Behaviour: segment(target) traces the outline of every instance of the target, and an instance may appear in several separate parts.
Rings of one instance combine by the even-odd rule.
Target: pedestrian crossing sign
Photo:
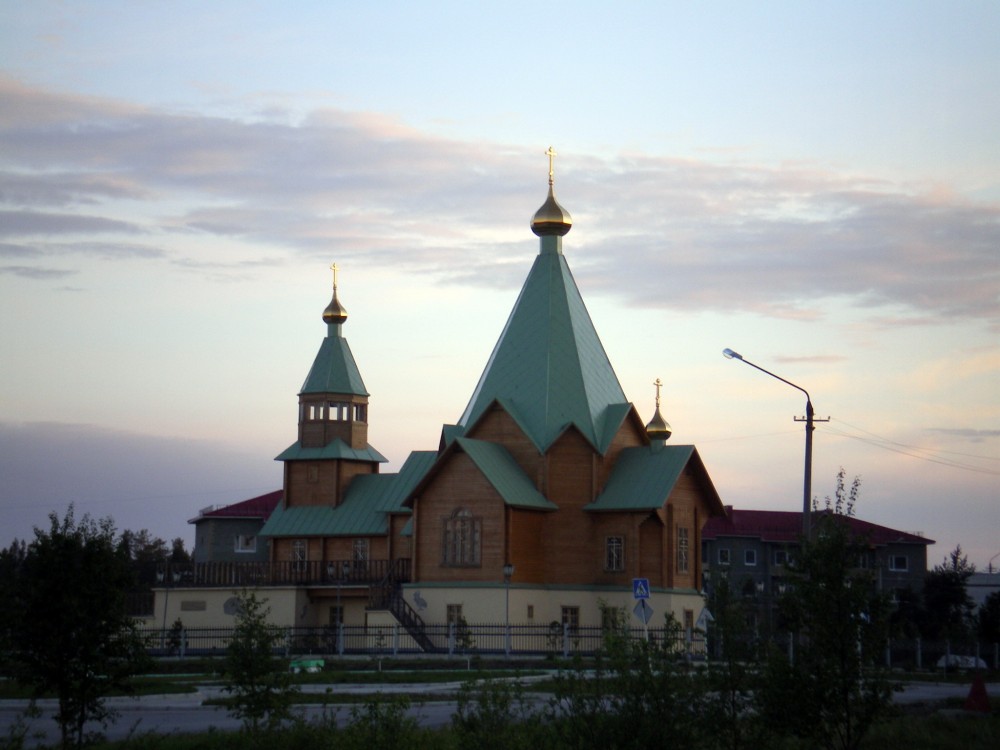
[[[644,600],[649,598],[649,592],[650,590],[648,578],[636,578],[632,580],[633,586],[633,595],[635,600]]]

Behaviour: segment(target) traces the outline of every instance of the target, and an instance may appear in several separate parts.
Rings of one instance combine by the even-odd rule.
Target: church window
[[[307,561],[307,542],[303,539],[295,539],[292,544],[292,558],[293,570],[296,572],[305,572]]]
[[[677,527],[677,572],[681,573],[685,573],[689,571],[689,543],[688,528],[684,527]]]
[[[354,404],[354,420],[360,422],[367,422],[367,406],[364,404]]]
[[[481,519],[472,515],[468,510],[459,508],[444,521],[442,564],[446,566],[465,567],[481,566]]]
[[[355,564],[356,563],[362,564],[367,562],[369,558],[369,539],[356,539],[353,541],[352,552],[352,558]]]
[[[620,536],[606,536],[605,563],[605,570],[611,572],[623,571],[625,567],[624,548],[624,537]]]

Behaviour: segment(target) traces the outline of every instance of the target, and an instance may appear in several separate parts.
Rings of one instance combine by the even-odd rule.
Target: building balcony
[[[410,561],[406,559],[384,560],[350,560],[255,562],[214,562],[160,565],[156,572],[156,587],[176,588],[218,588],[284,586],[331,587],[342,586],[355,586],[410,582]]]

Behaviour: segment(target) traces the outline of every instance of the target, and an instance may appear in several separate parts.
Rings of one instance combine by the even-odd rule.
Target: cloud
[[[273,263],[289,253],[335,255],[432,274],[441,283],[517,287],[521,274],[509,273],[511,257],[534,253],[526,221],[544,197],[544,163],[539,149],[432,137],[386,115],[319,109],[298,122],[254,121],[151,109],[117,101],[39,90],[0,77],[0,202],[8,207],[0,222],[5,237],[58,235],[79,240],[81,252],[103,234],[146,233],[173,250],[161,256],[186,269],[217,264],[188,248],[197,239],[239,244],[247,258]],[[846,299],[875,317],[926,320],[977,318],[1000,324],[1000,270],[995,259],[1000,240],[1000,205],[972,201],[937,185],[925,189],[803,164],[749,164],[737,153],[731,162],[626,154],[560,156],[556,191],[576,222],[565,244],[576,274],[591,292],[616,296],[630,306],[753,312],[803,321],[819,318],[825,298]]]
[[[70,271],[57,269],[23,266],[0,266],[0,274],[4,274],[39,280],[45,280],[59,278],[63,278],[74,275],[76,271]]]
[[[927,428],[928,431],[959,438],[978,443],[991,439],[1000,437],[1000,429],[992,430],[988,430],[965,428]]]
[[[14,211],[0,210],[0,236],[17,237],[58,234],[98,234],[110,232],[117,233],[136,233],[142,231],[140,227],[130,222],[104,217],[83,215],[63,214],[29,211]]]

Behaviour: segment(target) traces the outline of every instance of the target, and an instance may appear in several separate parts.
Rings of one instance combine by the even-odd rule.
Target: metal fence
[[[573,627],[556,623],[550,625],[452,624],[426,624],[424,630],[434,647],[433,653],[453,655],[498,655],[505,654],[547,656],[593,655],[605,645],[608,632],[599,627]],[[276,653],[288,656],[321,655],[402,655],[426,653],[401,625],[377,625],[274,628],[277,639]],[[140,630],[153,656],[209,656],[225,654],[234,632],[232,627],[147,629]],[[649,640],[662,644],[669,641],[678,653],[703,654],[703,640],[686,637],[666,628],[648,628]],[[647,638],[646,628],[630,628],[620,634],[635,639]]]
[[[454,656],[490,655],[547,656],[592,656],[605,646],[608,632],[600,627],[573,627],[556,623],[549,625],[526,624],[425,624],[424,631],[434,648],[432,653]],[[413,655],[426,653],[400,624],[275,628],[276,642],[275,655],[308,656],[360,655],[379,656]],[[971,641],[926,641],[918,639],[892,639],[885,644],[882,658],[886,667],[908,671],[949,671],[979,669],[1000,670],[1000,644]],[[199,628],[148,628],[140,630],[153,656],[220,656],[225,654],[234,633],[233,627]],[[686,634],[665,628],[648,628],[649,640],[696,659],[718,658],[716,644],[707,644],[698,633]],[[783,634],[772,643],[793,657],[798,647],[795,635]],[[624,636],[639,640],[647,637],[645,628],[630,628],[619,632]]]

